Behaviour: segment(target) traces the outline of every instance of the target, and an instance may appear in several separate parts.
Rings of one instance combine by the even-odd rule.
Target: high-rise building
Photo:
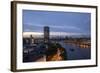
[[[30,41],[31,45],[34,44],[35,40],[31,34],[30,36]]]
[[[49,43],[49,28],[50,27],[46,26],[44,28],[44,41],[45,43]]]

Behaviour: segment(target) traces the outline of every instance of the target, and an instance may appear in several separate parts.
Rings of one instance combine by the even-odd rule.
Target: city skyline
[[[72,36],[77,37],[90,37],[90,35],[79,33],[70,33],[58,32],[50,32],[50,36],[52,37],[56,36],[67,37],[65,36],[74,37]],[[35,37],[43,37],[44,33],[36,32],[23,32],[23,37],[30,37],[31,35]]]
[[[45,62],[50,61],[56,61],[71,60],[75,60],[90,59],[91,57],[91,25],[91,14],[89,13],[70,12],[52,11],[41,11],[27,10],[23,10],[23,34],[22,32],[23,38],[23,62],[36,62],[41,61]]]

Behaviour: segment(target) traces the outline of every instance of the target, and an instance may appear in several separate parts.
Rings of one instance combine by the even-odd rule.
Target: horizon
[[[64,37],[68,36],[69,37],[90,37],[90,35],[83,33],[85,34],[79,33],[69,33],[65,32],[67,33],[63,32],[50,32],[50,37],[56,37],[57,36]],[[23,37],[30,37],[31,34],[33,37],[40,37],[44,35],[44,33],[38,32],[23,32]]]

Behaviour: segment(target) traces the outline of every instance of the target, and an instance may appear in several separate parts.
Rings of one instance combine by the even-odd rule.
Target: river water
[[[66,56],[67,54],[67,59],[70,60],[75,60],[86,59],[90,59],[91,57],[91,48],[81,48],[77,46],[73,46],[72,44],[67,44],[61,41],[62,42],[59,42],[65,49],[67,53]]]

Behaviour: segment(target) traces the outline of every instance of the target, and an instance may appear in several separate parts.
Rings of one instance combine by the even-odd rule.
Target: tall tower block
[[[49,28],[50,27],[46,26],[44,28],[44,41],[45,43],[49,43],[49,32],[50,34]]]

